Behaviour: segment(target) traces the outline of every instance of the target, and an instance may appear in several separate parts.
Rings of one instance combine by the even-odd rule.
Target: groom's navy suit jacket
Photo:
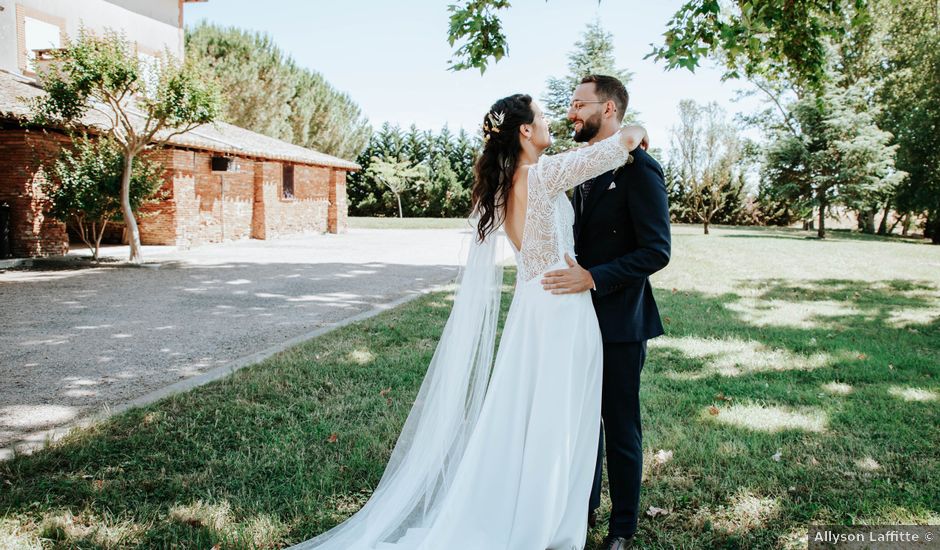
[[[638,148],[631,152],[634,161],[596,178],[585,201],[581,186],[575,188],[572,200],[575,213],[574,236],[578,264],[591,272],[597,288],[591,292],[604,342],[640,342],[663,334],[663,327],[648,277],[668,265],[671,248],[670,221],[664,176],[660,164],[643,150]]]

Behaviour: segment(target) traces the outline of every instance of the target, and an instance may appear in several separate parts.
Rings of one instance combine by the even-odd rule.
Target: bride
[[[584,546],[587,528],[587,508],[595,469],[600,421],[602,357],[601,335],[589,293],[556,295],[542,289],[540,274],[567,265],[574,253],[572,208],[564,191],[629,161],[631,150],[647,140],[644,128],[631,126],[596,144],[558,155],[541,155],[550,144],[548,125],[538,105],[528,95],[516,94],[496,101],[483,119],[484,147],[477,164],[472,197],[475,238],[460,279],[454,305],[423,382],[379,484],[361,510],[336,527],[293,548],[329,550],[581,550]],[[503,274],[495,251],[501,227],[513,247],[518,268],[515,290],[494,363],[493,356]]]

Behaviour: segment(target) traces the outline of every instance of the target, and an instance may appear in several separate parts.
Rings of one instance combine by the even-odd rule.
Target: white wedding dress
[[[481,252],[497,238],[495,233],[469,257],[452,312],[427,375],[382,480],[363,509],[332,530],[294,547],[306,550],[581,550],[585,544],[588,506],[597,453],[601,407],[602,339],[589,292],[555,296],[541,287],[541,274],[565,266],[564,253],[575,256],[572,229],[574,213],[564,191],[583,181],[620,166],[630,158],[618,135],[563,155],[543,156],[528,173],[528,198],[521,250],[514,249],[518,268],[515,290],[490,376],[491,350],[501,284],[487,268],[495,263],[493,255]]]

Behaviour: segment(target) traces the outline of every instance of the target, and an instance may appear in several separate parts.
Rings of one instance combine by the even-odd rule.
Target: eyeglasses
[[[609,100],[573,100],[570,105],[570,110],[579,111],[587,104],[605,103]]]

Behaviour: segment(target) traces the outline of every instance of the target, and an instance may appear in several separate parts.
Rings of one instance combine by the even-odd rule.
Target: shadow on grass
[[[940,316],[911,316],[922,321],[897,322],[899,312],[935,311],[940,302],[936,287],[930,283],[895,280],[876,283],[846,280],[806,281],[761,280],[742,283],[740,293],[711,296],[690,292],[660,293],[659,302],[667,323],[667,336],[651,343],[649,360],[643,374],[643,412],[647,463],[641,511],[653,506],[670,510],[669,515],[641,520],[643,547],[805,548],[805,530],[811,523],[937,523],[940,506],[940,463],[935,446],[940,437]],[[791,319],[749,315],[749,309],[792,300],[809,305],[810,313],[794,324]],[[814,315],[812,305],[822,302],[840,304],[844,308]],[[673,451],[672,459],[660,465],[652,456],[661,449]]]
[[[814,230],[803,230],[795,228],[771,227],[756,227],[734,228],[728,228],[740,230],[733,233],[716,234],[717,238],[742,239],[775,239],[808,240],[835,243],[849,241],[898,243],[922,244],[929,245],[930,241],[921,237],[915,237],[896,235],[874,235],[846,229],[827,230],[827,238],[820,239]]]

